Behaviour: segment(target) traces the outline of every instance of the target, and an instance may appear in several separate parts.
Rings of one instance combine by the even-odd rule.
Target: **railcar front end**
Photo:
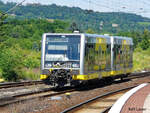
[[[76,75],[82,72],[82,61],[79,59],[82,59],[82,53],[79,51],[83,48],[81,44],[81,35],[79,34],[54,34],[46,33],[43,35],[42,42],[42,48],[41,65],[41,69],[42,75],[41,73],[40,79],[44,81],[44,82],[54,86],[63,86],[71,83],[72,85],[74,82],[72,78],[73,75]]]

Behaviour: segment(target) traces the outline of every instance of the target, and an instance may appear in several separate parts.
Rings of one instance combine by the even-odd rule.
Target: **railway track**
[[[4,83],[0,83],[0,89],[6,88],[10,88],[24,86],[28,86],[32,85],[43,84],[43,82],[41,81],[27,81],[25,82],[18,82]]]
[[[57,95],[65,94],[67,92],[71,92],[75,91],[75,89],[71,89],[65,90],[66,89],[62,90],[61,88],[61,91],[54,91],[53,88],[48,88],[38,91],[34,92],[30,92],[22,94],[14,95],[10,96],[6,96],[6,97],[0,99],[1,103],[0,104],[0,108],[3,107],[7,106],[7,105],[23,102],[29,100],[37,99],[41,99],[47,97],[49,97]]]
[[[113,104],[124,94],[131,89],[137,86],[137,85],[134,86],[125,88],[111,92],[106,93],[106,94],[95,96],[97,97],[92,98],[81,103],[66,109],[60,113],[85,113],[87,112],[94,113],[92,112],[97,113],[108,113],[108,112]],[[145,73],[141,73],[133,74],[127,77],[129,78],[126,79],[133,79],[149,76],[150,72],[143,72]],[[148,83],[150,83],[149,81]]]
[[[136,73],[132,73],[126,78],[129,79],[134,79],[144,77],[149,76],[150,72],[149,71],[147,72],[142,72]]]
[[[36,99],[36,98],[40,99],[42,98],[54,96],[64,94],[67,92],[74,92],[77,90],[74,88],[67,88],[60,91],[61,90],[56,91],[55,92],[53,88],[46,88],[48,89],[44,89],[39,91],[34,92],[30,92],[22,94],[13,95],[4,97],[5,98],[0,99],[1,103],[0,102],[0,107],[4,107],[8,105],[22,102],[29,100]],[[145,72],[147,73],[138,73],[138,75],[134,74],[133,76],[129,76],[130,79],[133,79],[138,78],[140,77],[138,76],[143,77],[147,76],[150,72]],[[25,84],[30,85],[36,84],[37,83],[28,82],[30,83],[26,82],[24,83],[20,83],[19,85],[16,83],[14,83],[13,87],[15,87],[24,86]],[[7,86],[0,85],[0,86],[4,88],[4,87],[8,88],[11,84],[8,84],[8,86],[6,85]],[[114,100],[109,100],[112,101],[116,101]],[[142,75],[142,76],[139,75],[143,74]],[[41,81],[38,82],[41,83]]]
[[[92,112],[97,113],[107,113],[111,107],[122,95],[134,87],[129,87],[124,89],[123,89],[112,92],[107,93],[103,95],[100,95],[91,99],[81,103],[77,105],[73,106],[72,107],[67,109],[60,113],[85,113],[87,112],[94,113]]]

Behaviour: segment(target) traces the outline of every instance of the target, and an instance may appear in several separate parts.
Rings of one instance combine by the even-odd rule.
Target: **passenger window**
[[[107,45],[107,48],[109,48],[109,45]]]
[[[122,50],[120,50],[120,54],[122,54]]]

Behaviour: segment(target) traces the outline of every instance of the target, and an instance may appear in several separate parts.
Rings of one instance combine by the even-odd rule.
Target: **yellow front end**
[[[87,80],[98,79],[99,78],[99,74],[97,73],[92,73],[94,74],[84,75],[73,75],[72,79],[73,77],[73,80]]]
[[[0,78],[0,82],[4,82],[4,79],[2,78]]]
[[[72,78],[74,80],[88,80],[88,75],[73,75]]]
[[[48,78],[48,75],[45,75],[41,74],[40,77],[41,80],[44,80]]]

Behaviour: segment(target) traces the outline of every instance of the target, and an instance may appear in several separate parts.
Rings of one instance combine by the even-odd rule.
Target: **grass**
[[[145,26],[149,26],[150,24],[150,22],[138,22],[139,25]]]
[[[33,69],[29,68],[24,68],[20,69],[19,71],[17,71],[18,76],[19,74],[19,78],[26,80],[39,80],[40,78],[40,68],[31,68]]]
[[[140,48],[138,48],[134,50],[133,59],[133,64],[134,66],[133,67],[134,71],[149,70],[150,70],[150,47],[147,51],[146,49],[145,51]]]

